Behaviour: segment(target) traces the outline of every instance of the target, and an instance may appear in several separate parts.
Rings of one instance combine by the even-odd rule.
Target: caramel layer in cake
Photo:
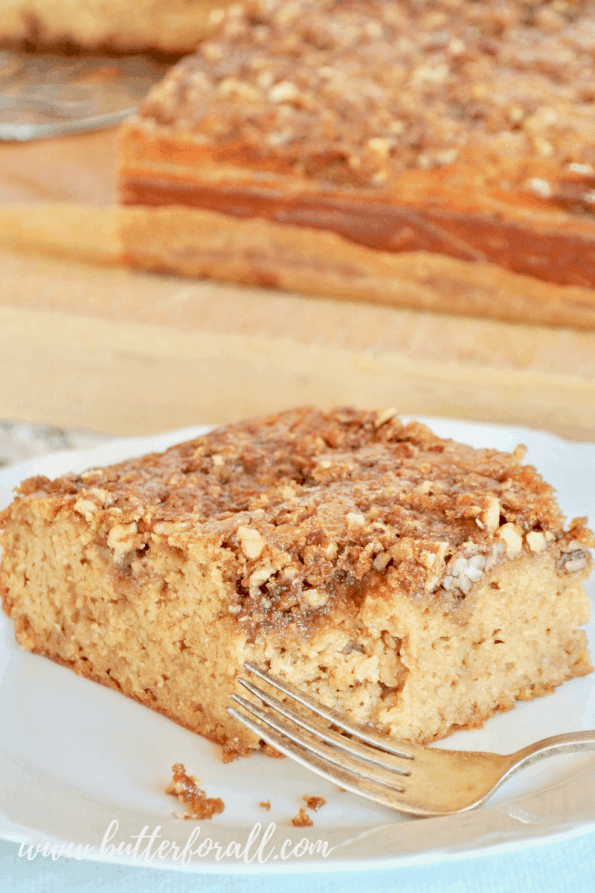
[[[592,669],[582,625],[588,620],[589,602],[582,585],[590,569],[593,537],[581,518],[566,526],[551,487],[522,458],[522,448],[511,454],[475,449],[439,438],[420,423],[402,424],[392,411],[374,414],[346,408],[329,413],[305,408],[220,429],[162,453],[58,479],[34,478],[24,482],[14,503],[1,516],[3,603],[22,645],[73,668],[78,673],[111,686],[221,744],[229,754],[246,753],[260,743],[225,712],[243,664],[249,659],[349,715],[392,736],[427,742],[461,728],[476,727],[496,711],[552,690],[557,684]]]

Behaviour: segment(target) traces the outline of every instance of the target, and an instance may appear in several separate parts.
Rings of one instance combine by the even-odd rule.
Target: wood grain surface
[[[117,245],[114,211],[116,130],[27,144],[0,145],[0,221],[0,417],[69,425],[117,433],[148,433],[201,422],[221,422],[308,402],[328,406],[349,401],[365,407],[395,405],[402,413],[447,416],[546,428],[571,437],[593,439],[595,432],[595,333],[459,317],[190,280],[126,270],[114,262]],[[21,202],[38,203],[20,233],[8,221]],[[55,211],[65,230],[47,227],[48,202],[56,202]],[[59,249],[75,233],[71,254]],[[64,208],[69,207],[70,223],[64,224]]]

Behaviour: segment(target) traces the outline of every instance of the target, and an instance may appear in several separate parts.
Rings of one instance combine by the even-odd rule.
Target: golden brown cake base
[[[530,699],[592,669],[582,625],[588,620],[589,603],[582,584],[592,565],[588,550],[594,539],[580,518],[566,529],[550,488],[516,455],[476,450],[437,438],[421,425],[403,426],[392,412],[376,415],[347,409],[326,415],[313,410],[302,410],[224,428],[160,454],[56,480],[31,479],[1,517],[3,554],[0,577],[5,611],[12,617],[19,643],[129,696],[221,744],[228,754],[246,754],[260,742],[226,712],[244,661],[253,661],[352,717],[396,737],[428,742],[460,728],[478,727],[497,710],[511,709],[516,699]]]

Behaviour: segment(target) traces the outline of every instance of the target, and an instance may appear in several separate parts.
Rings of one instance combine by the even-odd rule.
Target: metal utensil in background
[[[131,115],[152,86],[162,78],[171,64],[140,55],[119,57],[101,56],[75,56],[32,53],[3,50],[0,54],[0,141],[26,141],[63,134],[94,130],[115,125]]]

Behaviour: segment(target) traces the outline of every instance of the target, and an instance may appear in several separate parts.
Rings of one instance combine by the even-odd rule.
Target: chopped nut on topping
[[[397,565],[402,559],[402,557],[405,550],[405,544],[401,542],[397,542],[394,546],[391,547],[388,551],[391,557]]]
[[[387,647],[392,650],[397,651],[398,647],[397,641],[394,638],[388,631],[384,631],[381,636],[382,640]]]
[[[512,523],[506,523],[498,529],[498,536],[502,539],[505,544],[507,557],[510,559],[517,557],[521,553],[522,547],[522,537],[517,527]]]
[[[449,43],[447,48],[450,55],[454,56],[458,56],[462,55],[466,51],[466,47],[462,40],[457,38],[453,38]]]
[[[77,513],[83,516],[88,522],[93,515],[97,513],[99,509],[98,505],[93,501],[79,496],[74,505],[74,508]]]
[[[506,113],[509,120],[512,124],[520,124],[523,120],[525,116],[525,111],[517,106],[511,106]]]
[[[137,525],[134,521],[128,524],[116,525],[110,530],[107,540],[108,547],[114,551],[118,555],[123,555],[129,552],[135,548],[135,544],[134,537],[137,532]]]
[[[542,198],[547,199],[551,197],[552,193],[552,188],[549,182],[540,178],[532,178],[527,181],[527,186],[530,191]]]
[[[209,24],[215,26],[220,24],[224,20],[226,13],[225,9],[219,8],[214,8],[209,13]]]
[[[552,143],[540,136],[536,136],[533,140],[533,147],[542,158],[550,158],[554,153],[554,147]]]
[[[391,150],[391,143],[388,139],[380,138],[372,138],[368,140],[368,144],[369,149],[382,157],[388,157]]]
[[[162,521],[154,524],[154,533],[160,536],[169,536],[173,534],[184,532],[190,526],[188,522],[180,520],[181,521]]]
[[[97,503],[103,506],[111,504],[112,500],[112,495],[106,490],[102,488],[96,487],[91,487],[89,490],[90,495],[92,495],[99,502]]]
[[[272,86],[274,79],[273,73],[268,70],[262,70],[258,75],[256,80],[259,87],[264,90],[267,90]]]
[[[328,594],[315,588],[314,588],[303,591],[303,599],[309,607],[316,608],[323,607],[328,601]]]
[[[523,128],[528,131],[535,132],[540,132],[548,128],[558,120],[558,115],[554,109],[550,108],[541,108],[535,113],[527,118],[523,124]]]
[[[436,553],[428,551],[422,551],[420,554],[420,562],[428,569],[432,568],[436,560]]]
[[[392,559],[392,556],[387,552],[383,551],[376,555],[373,561],[373,569],[379,572],[383,571]]]
[[[588,566],[589,560],[583,546],[578,542],[573,540],[568,545],[569,551],[565,551],[560,555],[559,566],[565,571],[569,573],[574,573],[583,570]]]
[[[563,563],[564,568],[567,572],[572,573],[577,572],[586,568],[587,566],[587,557],[583,554],[579,557],[575,557],[567,559]]]
[[[101,478],[104,469],[98,468],[94,468],[86,471],[81,474],[81,480],[85,482],[95,479]]]
[[[274,85],[269,91],[268,96],[271,101],[275,103],[287,102],[295,99],[299,96],[299,92],[295,85],[288,81],[282,81]]]
[[[423,83],[438,84],[443,83],[449,73],[449,67],[447,63],[442,63],[435,66],[422,64],[413,71],[411,78],[412,83],[417,85]]]
[[[232,77],[228,77],[221,81],[218,87],[218,91],[223,97],[232,96],[236,96],[250,102],[254,102],[260,99],[261,95],[259,90],[247,84]]]
[[[380,427],[388,421],[396,416],[397,412],[395,408],[391,407],[386,409],[378,411],[376,415],[375,422],[375,427]]]
[[[261,534],[255,529],[250,527],[240,526],[237,532],[238,539],[243,553],[248,559],[253,560],[259,558],[265,547],[266,543]]]
[[[504,544],[498,544],[493,548],[492,555],[487,557],[479,553],[471,555],[454,557],[448,564],[442,584],[447,591],[459,590],[465,594],[469,593],[473,585],[481,579],[484,571],[489,569],[499,557],[500,551],[504,551]]]
[[[440,582],[444,571],[445,557],[448,547],[448,542],[439,542],[436,553],[429,553],[433,555],[433,561],[427,566],[431,573],[428,573],[424,587],[425,592],[433,592]]]
[[[383,29],[382,24],[376,21],[371,21],[365,24],[365,30],[369,37],[377,38],[381,37],[383,33]]]
[[[218,62],[223,58],[224,54],[223,48],[218,44],[214,43],[202,42],[201,49],[202,55],[211,62]]]
[[[527,543],[532,552],[539,553],[546,547],[546,539],[544,534],[539,531],[531,531],[526,536]]]
[[[265,583],[269,579],[273,572],[273,569],[269,566],[265,566],[254,571],[249,578],[249,584],[251,589],[257,589]]]
[[[361,526],[365,524],[365,517],[361,513],[353,512],[348,512],[346,516],[348,525],[353,526]]]
[[[494,533],[499,528],[500,510],[500,504],[498,499],[493,496],[487,496],[487,506],[482,520],[486,530],[490,534]]]
[[[429,480],[425,480],[413,490],[414,493],[420,495],[425,495],[431,492],[432,488],[432,484]]]

